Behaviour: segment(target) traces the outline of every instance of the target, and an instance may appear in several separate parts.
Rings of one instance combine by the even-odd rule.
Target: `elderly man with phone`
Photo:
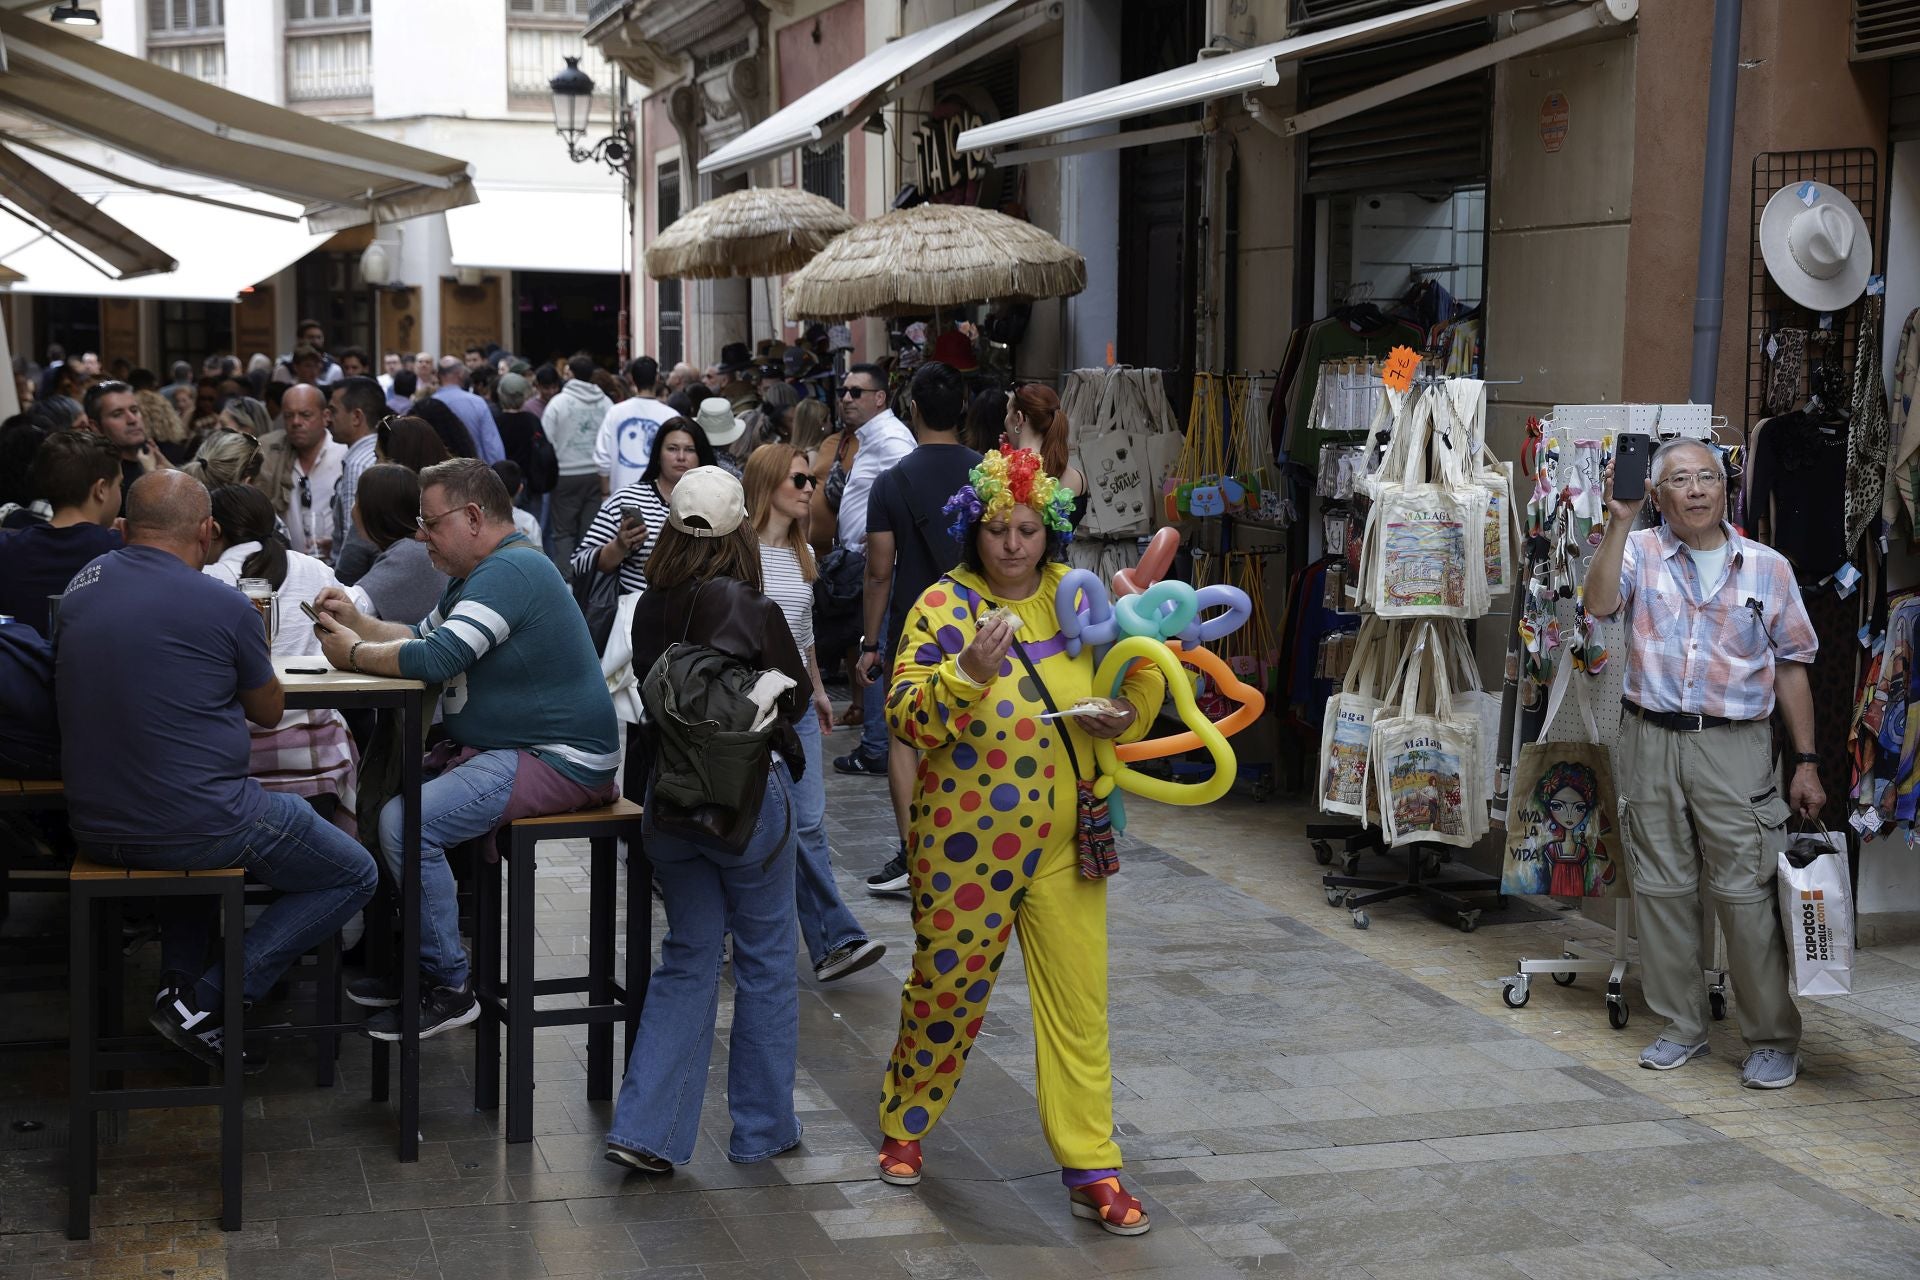
[[[1620,792],[1641,944],[1644,997],[1668,1024],[1638,1060],[1648,1070],[1673,1070],[1708,1052],[1699,895],[1702,875],[1727,942],[1740,1028],[1748,1046],[1740,1077],[1747,1088],[1779,1089],[1797,1081],[1801,1020],[1787,986],[1787,957],[1772,884],[1790,810],[1810,820],[1826,803],[1813,750],[1814,720],[1808,672],[1818,645],[1790,565],[1777,551],[1742,537],[1725,519],[1727,478],[1718,452],[1701,441],[1679,438],[1662,446],[1652,460],[1650,489],[1663,526],[1634,531],[1645,496],[1628,500],[1634,477],[1607,469],[1607,529],[1585,577],[1584,606],[1598,618],[1625,614],[1627,653],[1619,750]],[[1785,798],[1773,751],[1772,715],[1777,705],[1793,752]]]

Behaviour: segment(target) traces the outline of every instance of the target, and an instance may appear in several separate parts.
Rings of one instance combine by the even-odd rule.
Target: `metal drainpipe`
[[[1696,404],[1711,404],[1715,394],[1723,317],[1730,183],[1742,7],[1741,0],[1716,0],[1703,194],[1701,208],[1689,399]]]

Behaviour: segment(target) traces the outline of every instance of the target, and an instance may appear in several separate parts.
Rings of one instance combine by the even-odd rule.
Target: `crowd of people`
[[[723,945],[731,937],[730,1158],[764,1160],[803,1140],[792,1097],[798,1034],[795,953],[803,944],[816,981],[840,980],[884,955],[837,889],[826,832],[825,737],[836,728],[828,671],[844,672],[858,741],[833,767],[890,781],[899,842],[867,888],[910,900],[917,941],[881,1099],[881,1178],[918,1182],[921,1140],[951,1100],[1014,929],[1026,952],[1040,1052],[1040,1115],[1077,1213],[1123,1235],[1147,1230],[1145,1211],[1120,1185],[1106,1042],[1104,882],[1079,868],[1081,783],[1091,782],[1095,739],[1143,735],[1163,694],[1157,674],[1130,678],[1109,714],[1061,721],[1045,712],[1089,693],[1092,657],[1068,655],[1051,604],[1086,486],[1067,461],[1067,422],[1050,388],[984,386],[960,360],[854,365],[828,380],[808,350],[732,343],[708,370],[638,358],[613,374],[585,355],[533,364],[491,347],[443,356],[327,351],[321,326],[305,321],[287,355],[175,364],[170,381],[50,350],[45,368],[17,368],[23,411],[0,426],[0,713],[22,730],[0,764],[14,774],[64,778],[76,847],[96,859],[136,867],[241,866],[282,894],[246,935],[245,1000],[259,1001],[302,952],[341,928],[406,857],[393,761],[408,745],[339,712],[287,712],[273,660],[421,680],[438,695],[420,814],[422,1036],[438,1035],[478,1017],[459,917],[456,851],[518,817],[592,807],[624,793],[646,804],[646,850],[669,925],[607,1145],[610,1161],[658,1175],[691,1158],[711,1044]],[[223,971],[209,962],[206,920],[170,906],[154,1026],[204,1062],[221,1060]],[[399,975],[369,972],[347,984],[373,1037],[398,1037]],[[689,738],[682,716],[738,722],[726,752]],[[137,630],[143,662],[111,656]]]

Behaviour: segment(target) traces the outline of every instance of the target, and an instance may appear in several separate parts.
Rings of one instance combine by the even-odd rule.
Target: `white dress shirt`
[[[867,506],[872,487],[877,478],[914,449],[917,442],[911,429],[889,410],[885,410],[859,428],[856,434],[858,448],[843,491],[838,516],[839,542],[856,550],[864,550],[866,541]]]
[[[293,480],[285,520],[291,550],[309,555],[319,555],[320,542],[336,538],[332,505],[333,492],[341,476],[348,447],[328,437],[322,445],[309,472],[296,454],[293,461]]]

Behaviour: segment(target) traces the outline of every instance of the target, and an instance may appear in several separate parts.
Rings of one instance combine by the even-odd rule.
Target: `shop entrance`
[[[621,277],[615,273],[514,272],[514,317],[513,350],[536,363],[585,351],[608,368],[617,362]]]

